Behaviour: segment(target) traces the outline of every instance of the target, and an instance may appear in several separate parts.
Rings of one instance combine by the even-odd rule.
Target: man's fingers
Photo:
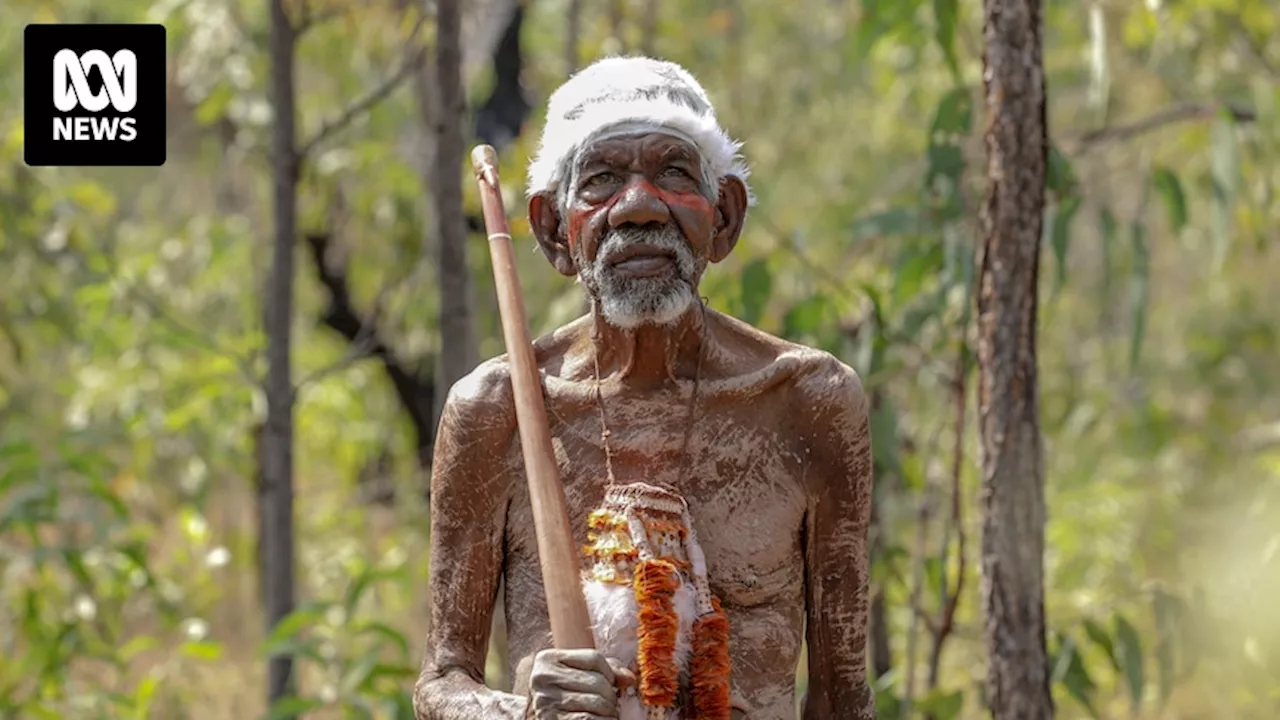
[[[622,663],[613,659],[609,659],[608,662],[614,674],[614,685],[617,689],[621,690],[635,686],[639,683],[634,673]]]
[[[616,692],[614,684],[609,680],[599,673],[569,669],[564,669],[549,679],[548,684],[566,693],[584,693],[598,695],[612,700],[616,699]]]
[[[600,673],[605,676],[610,684],[614,683],[613,671],[604,655],[594,649],[581,649],[579,650],[563,650],[558,652],[558,659],[561,664],[576,669]]]
[[[603,696],[590,693],[564,692],[558,704],[558,709],[563,714],[581,713],[592,717],[611,718],[618,718],[616,699],[612,697],[612,690],[610,696]]]

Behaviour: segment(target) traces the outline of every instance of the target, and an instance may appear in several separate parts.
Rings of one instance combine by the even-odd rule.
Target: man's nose
[[[622,191],[621,196],[610,211],[608,219],[611,227],[619,227],[628,224],[643,226],[653,223],[666,224],[671,220],[669,207],[661,199],[656,189],[646,180],[637,178],[628,183]]]

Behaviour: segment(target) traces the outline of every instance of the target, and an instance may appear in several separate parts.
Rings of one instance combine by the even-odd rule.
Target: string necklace
[[[706,309],[705,298],[700,298],[701,325],[698,340],[697,356],[693,384],[687,405],[685,430],[682,442],[681,454],[684,461],[684,480],[688,480],[693,464],[690,452],[690,446],[696,419],[696,414],[702,369],[705,356]],[[594,394],[597,405],[601,428],[601,437],[605,458],[607,486],[617,485],[613,464],[613,453],[610,441],[611,433],[602,392],[602,385],[598,347],[593,347],[594,375]]]

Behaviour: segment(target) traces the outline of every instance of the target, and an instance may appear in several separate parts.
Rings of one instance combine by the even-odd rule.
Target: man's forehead
[[[584,147],[580,157],[580,166],[597,163],[616,164],[628,163],[640,156],[661,162],[676,160],[681,160],[696,164],[700,162],[700,154],[696,146],[684,139],[668,133],[640,131],[597,139]]]

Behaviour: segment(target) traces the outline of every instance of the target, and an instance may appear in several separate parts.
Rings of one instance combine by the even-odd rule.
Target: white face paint
[[[582,263],[578,273],[579,280],[600,305],[605,320],[614,326],[624,329],[633,329],[646,324],[663,326],[674,324],[696,301],[697,263],[687,242],[676,225],[669,223],[656,229],[629,227],[611,230],[600,245],[593,263]],[[673,252],[675,259],[675,272],[649,277],[625,277],[615,271],[611,263],[619,251],[633,243],[644,243]]]

